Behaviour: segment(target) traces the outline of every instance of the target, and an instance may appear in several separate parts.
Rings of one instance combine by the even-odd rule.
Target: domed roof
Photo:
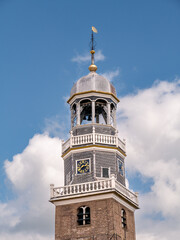
[[[71,98],[74,94],[89,91],[96,91],[107,92],[112,94],[116,96],[116,91],[114,87],[110,82],[109,80],[108,80],[104,77],[100,75],[95,72],[90,72],[89,74],[79,79],[73,86],[71,90],[71,92],[70,96]]]

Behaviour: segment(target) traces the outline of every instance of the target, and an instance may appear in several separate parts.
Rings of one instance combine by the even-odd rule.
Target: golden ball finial
[[[98,67],[94,64],[91,64],[89,67],[89,71],[91,71],[92,73],[92,71],[96,72],[97,68]]]
[[[92,49],[90,52],[91,54],[91,65],[89,67],[89,71],[94,72],[96,72],[97,68],[97,67],[94,63],[94,58],[95,50]]]

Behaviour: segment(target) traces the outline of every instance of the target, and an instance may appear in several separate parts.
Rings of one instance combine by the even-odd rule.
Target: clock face
[[[86,160],[77,160],[77,174],[89,173],[90,172],[89,159],[84,159]]]
[[[118,160],[118,170],[123,177],[124,174],[124,169],[123,162],[122,162]]]

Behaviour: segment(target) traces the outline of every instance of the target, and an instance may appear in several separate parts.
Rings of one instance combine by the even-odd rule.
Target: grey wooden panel
[[[71,175],[70,180],[71,182],[72,180],[72,155],[68,157],[64,162],[64,182],[66,186],[68,184],[67,181],[66,177],[69,172],[70,172],[70,177]]]
[[[100,124],[98,125],[94,125],[95,127],[95,132],[98,133],[102,134],[113,135],[114,137],[115,133],[115,129],[113,127]],[[89,134],[93,132],[93,125],[89,124],[91,125],[86,125],[74,128],[73,133],[74,136],[80,135]]]

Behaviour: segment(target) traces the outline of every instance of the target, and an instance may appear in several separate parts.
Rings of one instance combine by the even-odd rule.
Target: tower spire
[[[94,59],[95,49],[94,51],[95,47],[94,36],[94,32],[97,33],[97,29],[96,28],[92,26],[91,42],[91,52],[90,50],[91,56],[91,65],[89,67],[90,72],[96,72],[97,68],[97,67],[94,63]]]

